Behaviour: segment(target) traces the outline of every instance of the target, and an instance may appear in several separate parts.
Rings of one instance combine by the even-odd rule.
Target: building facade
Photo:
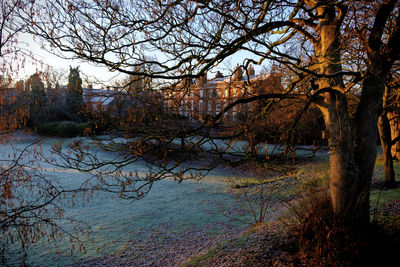
[[[245,76],[243,70],[239,67],[237,67],[233,77],[223,77],[218,71],[214,79],[208,79],[207,73],[199,79],[194,81],[187,79],[183,81],[173,89],[168,89],[164,90],[164,107],[179,113],[181,115],[196,121],[203,121],[209,116],[215,117],[218,113],[223,112],[224,108],[236,100],[253,96],[268,92],[276,92],[281,90],[281,84],[279,76],[268,74],[262,74],[256,75],[253,67],[250,67]],[[221,124],[230,125],[240,121],[246,120],[246,118],[257,111],[261,106],[259,101],[254,101],[250,103],[244,103],[236,105],[222,115]]]

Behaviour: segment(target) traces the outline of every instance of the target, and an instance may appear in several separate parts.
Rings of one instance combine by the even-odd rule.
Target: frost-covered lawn
[[[101,192],[90,197],[79,195],[74,198],[75,205],[68,204],[69,196],[62,200],[66,203],[64,217],[83,222],[91,229],[86,233],[78,235],[72,230],[72,226],[80,223],[71,224],[63,220],[59,225],[73,234],[82,242],[85,249],[79,250],[77,241],[72,243],[67,233],[53,240],[49,240],[45,237],[40,241],[27,247],[27,265],[32,266],[69,266],[84,265],[121,266],[130,265],[137,266],[154,264],[158,266],[174,266],[208,250],[217,244],[233,237],[245,229],[253,220],[249,212],[244,212],[240,207],[243,203],[238,202],[232,193],[232,185],[245,184],[253,185],[258,183],[256,177],[238,177],[233,170],[220,167],[213,171],[200,181],[188,180],[180,184],[168,179],[155,182],[149,194],[141,200],[133,201],[119,199],[117,195]],[[281,178],[297,185],[293,187],[284,187],[276,194],[275,203],[269,212],[267,220],[275,220],[281,211],[279,202],[286,197],[296,196],[300,191],[323,185],[328,177],[328,154],[322,151],[317,153],[316,160],[297,165],[295,169],[276,178],[278,182]],[[32,167],[40,167],[46,176],[69,188],[78,188],[89,176],[74,170],[60,168],[39,160],[35,160]],[[371,193],[371,206],[383,206],[387,202],[398,199],[399,188],[383,191],[374,187]],[[6,165],[8,159],[13,158],[14,151],[24,149],[33,139],[25,138],[23,142],[1,145],[0,164]],[[46,158],[51,158],[50,150],[54,142],[62,141],[65,147],[74,139],[45,139],[37,149],[42,150]],[[144,173],[148,170],[145,164],[138,162],[127,167],[126,171]],[[377,161],[374,183],[383,180],[381,155]],[[13,254],[8,254],[8,264],[15,265],[20,263],[21,255],[16,248]],[[99,156],[105,160],[115,157],[116,155],[99,151]],[[31,149],[23,160],[27,163],[34,154]],[[297,151],[298,154],[310,155],[310,150]],[[243,143],[239,142],[237,146],[239,150]],[[399,173],[398,164],[395,164],[397,173]],[[270,146],[269,151],[274,150]],[[71,244],[75,246],[73,250]]]
[[[61,239],[57,243],[61,251],[61,255],[57,255],[53,243],[41,242],[33,245],[29,251],[28,263],[51,266],[55,261],[60,265],[73,263],[80,259],[105,255],[117,252],[125,247],[126,243],[134,241],[143,241],[163,226],[168,225],[168,231],[173,231],[183,232],[190,228],[209,225],[208,231],[219,232],[219,228],[229,225],[235,227],[242,227],[239,223],[223,216],[223,206],[231,201],[230,196],[226,193],[224,184],[214,180],[197,182],[189,181],[178,185],[172,181],[161,181],[156,183],[148,195],[143,199],[134,202],[122,200],[105,195],[101,196],[96,195],[85,205],[79,204],[66,210],[65,216],[86,222],[92,228],[88,239],[84,242],[87,252],[82,254],[75,250],[70,256],[70,245],[65,239]],[[77,174],[60,173],[64,179],[72,179]]]
[[[88,235],[74,235],[82,241],[85,250],[78,250],[76,241],[72,250],[70,238],[67,233],[53,241],[46,238],[28,247],[27,264],[31,266],[59,266],[84,264],[97,265],[149,264],[153,262],[161,266],[170,266],[180,263],[220,242],[237,234],[253,222],[251,214],[243,211],[231,191],[232,179],[251,179],[244,183],[253,183],[254,178],[237,177],[233,170],[220,167],[213,171],[200,181],[189,180],[179,184],[171,180],[164,180],[155,182],[149,194],[141,200],[133,201],[119,199],[117,195],[106,193],[96,193],[90,197],[79,195],[74,198],[75,205],[66,204],[64,216],[87,224],[90,228]],[[67,188],[78,188],[89,176],[74,170],[60,168],[36,159],[32,164],[41,168],[42,172]],[[36,136],[27,137],[23,141],[1,146],[0,161],[13,154],[14,149],[23,150]],[[36,149],[42,151],[46,159],[53,157],[50,152],[53,143],[62,141],[63,146],[67,146],[75,139],[44,139]],[[145,164],[138,162],[129,166],[123,170],[144,173],[148,170]],[[9,255],[10,264],[19,263],[21,256],[17,253]],[[106,160],[119,155],[99,151],[99,157]],[[59,225],[74,234],[70,224],[64,221]],[[240,151],[246,145],[242,142],[237,142],[233,148]],[[272,211],[267,220],[273,220],[278,213]],[[26,162],[35,155],[32,151],[27,153]],[[319,152],[321,158],[326,158],[326,152]],[[275,151],[271,145],[268,153]],[[310,154],[308,150],[297,153]],[[70,196],[63,200],[67,203]],[[85,143],[85,138],[79,138]],[[289,174],[294,180],[294,174]],[[221,141],[220,146],[225,146]],[[125,140],[119,140],[122,144]]]
[[[78,236],[83,242],[86,252],[75,249],[71,251],[69,236],[65,234],[54,242],[44,238],[39,242],[31,245],[27,248],[28,253],[27,264],[33,266],[60,266],[72,264],[74,265],[83,260],[118,253],[126,249],[127,244],[136,244],[156,239],[158,235],[165,237],[165,232],[181,235],[192,233],[194,228],[200,234],[211,237],[226,234],[227,229],[233,233],[247,225],[235,219],[250,222],[250,218],[245,214],[236,214],[234,219],[224,215],[226,208],[232,204],[234,200],[233,196],[228,192],[229,186],[225,179],[233,174],[219,168],[200,181],[186,181],[181,184],[168,180],[156,182],[148,195],[143,199],[136,201],[121,200],[115,195],[103,193],[98,193],[89,198],[88,202],[80,196],[75,198],[75,206],[67,205],[63,216],[87,223],[90,228],[89,236]],[[87,176],[74,170],[60,169],[43,162],[37,162],[48,176],[71,188],[78,187]],[[12,152],[12,147],[22,149],[29,143],[29,139],[21,143],[10,145],[2,145],[2,159]],[[41,143],[40,149],[47,154],[54,142],[60,140],[48,139]],[[132,171],[144,172],[146,167],[139,163],[129,166]],[[17,263],[21,260],[19,254],[9,255],[10,264]],[[71,229],[68,223],[64,222],[60,225],[66,229]],[[66,144],[72,140],[62,139],[63,143]],[[105,159],[111,155],[104,154]]]

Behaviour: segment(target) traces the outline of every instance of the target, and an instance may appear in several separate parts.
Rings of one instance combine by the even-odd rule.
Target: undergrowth
[[[296,240],[297,252],[293,256],[293,264],[303,266],[390,266],[390,262],[397,259],[397,251],[400,246],[400,224],[389,224],[384,220],[374,220],[369,224],[356,223],[348,217],[344,218],[334,214],[329,197],[323,193],[311,193],[303,198],[297,205],[290,208],[294,216],[289,233],[293,236],[292,240]]]

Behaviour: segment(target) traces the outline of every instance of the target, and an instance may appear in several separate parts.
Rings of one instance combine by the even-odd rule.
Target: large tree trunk
[[[346,217],[350,213],[351,215],[354,204],[354,197],[357,191],[358,168],[355,163],[353,151],[353,142],[351,126],[347,111],[347,103],[345,95],[339,92],[334,93],[326,93],[325,98],[326,107],[320,106],[324,117],[326,126],[329,133],[330,174],[329,185],[330,183],[330,192],[333,210],[337,214]]]
[[[385,75],[381,73],[375,74],[371,73],[363,82],[361,99],[355,117],[355,157],[356,163],[359,169],[359,177],[356,196],[357,196],[358,216],[364,220],[369,221],[370,213],[369,201],[371,181],[377,154],[377,141],[378,135],[377,131],[378,115],[380,113],[385,82]]]
[[[380,138],[381,143],[384,162],[385,183],[388,185],[393,185],[395,182],[395,175],[393,165],[393,160],[391,151],[392,141],[391,133],[390,124],[387,114],[388,104],[390,93],[390,89],[386,85],[383,99],[382,108],[382,112],[379,118],[378,127]]]
[[[351,123],[349,116],[346,97],[343,91],[344,87],[342,75],[336,75],[330,78],[322,78],[318,79],[318,86],[324,96],[323,101],[317,103],[322,112],[329,135],[330,171],[330,192],[333,209],[336,214],[346,217],[350,212],[351,214],[355,203],[354,199],[357,192],[358,168],[355,163],[353,151],[353,139]],[[341,55],[339,39],[340,35],[340,24],[335,12],[335,7],[328,5],[318,7],[318,14],[320,17],[319,28],[320,40],[316,48],[317,59],[319,63],[318,67],[321,74],[328,75],[339,73],[342,71],[341,63]]]
[[[400,139],[400,117],[398,113],[396,112],[388,112],[388,114],[387,115],[390,123],[390,127],[392,140],[399,139]],[[397,143],[392,144],[391,148],[392,156],[395,159],[400,160],[400,142],[395,142]]]
[[[317,44],[315,45],[319,70],[324,77],[318,80],[320,93],[324,92],[325,96],[324,101],[318,104],[324,116],[326,126],[330,133],[329,143],[330,149],[330,187],[333,209],[336,214],[355,221],[369,222],[369,200],[371,183],[377,152],[377,131],[378,115],[382,109],[382,99],[387,75],[394,61],[399,55],[398,47],[400,43],[400,16],[396,20],[396,24],[388,39],[387,44],[383,45],[384,28],[387,20],[397,1],[389,0],[383,3],[378,11],[368,39],[367,48],[368,57],[367,66],[367,71],[363,80],[361,98],[355,115],[354,124],[349,121],[343,78],[339,74],[342,70],[340,60],[340,26],[345,10],[341,9],[337,14],[335,8],[326,1],[318,1],[317,9],[319,21],[318,27],[319,39]]]
[[[367,70],[363,81],[361,99],[355,117],[355,157],[356,163],[359,169],[359,177],[357,186],[358,206],[357,211],[359,216],[366,221],[369,220],[369,199],[371,182],[377,150],[377,127],[378,117],[382,109],[382,100],[386,82],[386,78],[394,62],[399,57],[400,33],[400,16],[396,16],[396,21],[390,30],[389,36],[385,36],[385,26],[392,13],[398,0],[387,0],[382,3],[378,10],[366,44],[367,46]],[[382,42],[385,38],[386,43]]]

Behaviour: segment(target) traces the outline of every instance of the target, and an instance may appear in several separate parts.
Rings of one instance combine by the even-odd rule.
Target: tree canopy
[[[69,111],[76,116],[79,112],[79,110],[81,107],[83,103],[82,79],[80,78],[79,71],[79,67],[74,68],[70,67],[70,72],[68,76],[68,83],[66,93],[66,104],[68,111]]]

